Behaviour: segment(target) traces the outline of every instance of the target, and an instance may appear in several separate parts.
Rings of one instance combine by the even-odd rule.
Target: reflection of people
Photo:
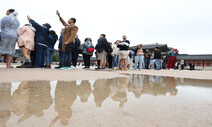
[[[167,88],[170,93],[171,96],[176,96],[177,95],[176,82],[175,78],[173,77],[168,77],[166,78],[167,84]]]
[[[136,73],[134,76],[134,82],[133,93],[134,93],[136,98],[140,98],[140,97],[143,92],[143,86],[142,75],[140,74],[137,75]]]
[[[11,93],[11,84],[7,83],[3,83],[1,84],[0,82],[0,126],[2,127],[6,127],[6,124],[7,122],[10,118],[11,114],[10,109]]]
[[[17,116],[21,116],[24,112],[26,112],[28,106],[29,108],[30,96],[30,88],[28,86],[28,82],[22,82],[19,86],[18,88],[13,94],[11,101],[11,108],[13,109],[13,113]]]
[[[91,86],[89,82],[90,81],[85,80],[83,81],[82,81],[80,85],[78,87],[78,95],[80,98],[81,102],[87,102],[92,90],[91,91]]]
[[[114,84],[110,87],[111,91],[111,98],[115,101],[116,101],[120,102],[119,107],[122,108],[127,101],[127,92],[126,94],[127,90],[128,78],[122,77],[120,78],[119,78],[118,82],[115,82],[118,84]]]
[[[50,126],[52,126],[60,119],[61,124],[65,126],[66,124],[67,126],[72,115],[72,111],[71,107],[75,101],[77,97],[77,89],[78,89],[75,81],[71,82],[68,82],[58,81],[57,86],[55,92],[55,110],[58,114],[52,121]]]
[[[36,117],[42,117],[44,114],[43,110],[48,109],[52,103],[52,98],[50,94],[50,83],[47,81],[40,81],[42,82],[35,81],[32,81],[28,82],[22,82],[18,89],[15,92],[12,97],[11,107],[14,112],[14,114],[21,116],[22,117],[18,120],[18,124],[20,124],[20,123],[34,115]],[[24,109],[24,110],[22,109],[23,107]],[[21,104],[22,103],[24,104]]]
[[[108,87],[110,87],[107,83],[106,85],[106,80],[104,79],[98,79],[100,80],[96,80],[96,81],[93,87],[94,87],[93,93],[94,97],[94,102],[95,102],[97,107],[101,107],[103,102],[109,97],[110,92],[110,88]]]

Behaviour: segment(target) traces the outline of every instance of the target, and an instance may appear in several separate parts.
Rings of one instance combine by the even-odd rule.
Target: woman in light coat
[[[13,9],[8,9],[6,15],[8,15],[2,18],[0,23],[1,29],[0,27],[1,31],[0,50],[0,58],[1,56],[1,55],[5,55],[6,63],[6,67],[9,68],[13,68],[10,63],[11,63],[12,59],[15,54],[15,47],[17,39],[17,30],[20,25],[20,24],[17,18],[17,12]]]
[[[18,32],[18,46],[22,49],[22,53],[25,59],[26,59],[24,64],[20,66],[17,66],[17,68],[31,68],[33,67],[31,61],[30,56],[30,52],[33,51],[34,51],[35,41],[34,43],[35,32],[36,32],[35,28],[31,26],[28,24],[24,25]]]
[[[118,40],[114,43],[113,48],[113,52],[111,53],[113,57],[113,65],[112,63],[113,67],[114,68],[116,68],[114,69],[119,68],[120,61],[119,56],[119,48],[117,46],[120,42],[120,40]]]

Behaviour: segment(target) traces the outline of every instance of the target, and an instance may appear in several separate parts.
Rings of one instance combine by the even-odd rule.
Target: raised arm
[[[35,29],[40,30],[44,29],[43,28],[43,27],[33,20],[28,16],[27,17],[29,21]]]
[[[56,13],[58,16],[61,22],[64,26],[68,26],[68,25],[63,19],[60,15],[61,14],[57,11]]]

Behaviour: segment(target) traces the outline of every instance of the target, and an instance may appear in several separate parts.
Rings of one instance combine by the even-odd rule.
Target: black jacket
[[[96,46],[95,47],[95,48],[99,54],[100,53],[102,52],[106,49],[104,48],[107,48],[107,43],[108,43],[106,38],[101,38],[97,40],[99,41],[98,42]]]
[[[44,27],[35,22],[34,20],[30,19],[29,21],[36,30],[35,36],[35,40],[36,44],[39,43],[45,44],[47,46],[48,45],[49,31],[50,28],[46,27]]]
[[[78,59],[79,51],[78,47],[79,49],[81,42],[79,39],[80,38],[75,38],[75,47],[72,51],[72,58],[74,59]]]
[[[48,43],[48,47],[53,48],[54,50],[54,46],[58,39],[57,35],[53,34],[49,34]]]
[[[117,48],[118,47],[120,50],[121,51],[128,51],[129,49],[130,41],[126,40],[122,41],[118,44]]]
[[[156,52],[155,50],[154,59],[161,59],[161,51],[158,49]]]

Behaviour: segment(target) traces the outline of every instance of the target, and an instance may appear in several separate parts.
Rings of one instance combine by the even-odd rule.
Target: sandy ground
[[[211,79],[212,81],[212,71],[200,71],[176,70],[172,71],[168,70],[159,70],[161,71],[153,70],[149,70],[135,71],[131,70],[125,71],[107,70],[101,71],[95,71],[92,67],[91,70],[84,70],[80,67],[75,68],[77,69],[72,70],[68,70],[48,69],[19,69],[15,68],[11,69],[7,69],[6,70],[5,65],[1,64],[0,67],[0,82],[14,82],[29,81],[44,80],[48,81],[55,80],[63,81],[82,80],[95,80],[101,78],[105,78],[122,77],[126,75],[124,74],[140,74],[151,75],[164,76],[177,77],[184,78],[205,79]],[[15,67],[17,64],[12,65]]]

